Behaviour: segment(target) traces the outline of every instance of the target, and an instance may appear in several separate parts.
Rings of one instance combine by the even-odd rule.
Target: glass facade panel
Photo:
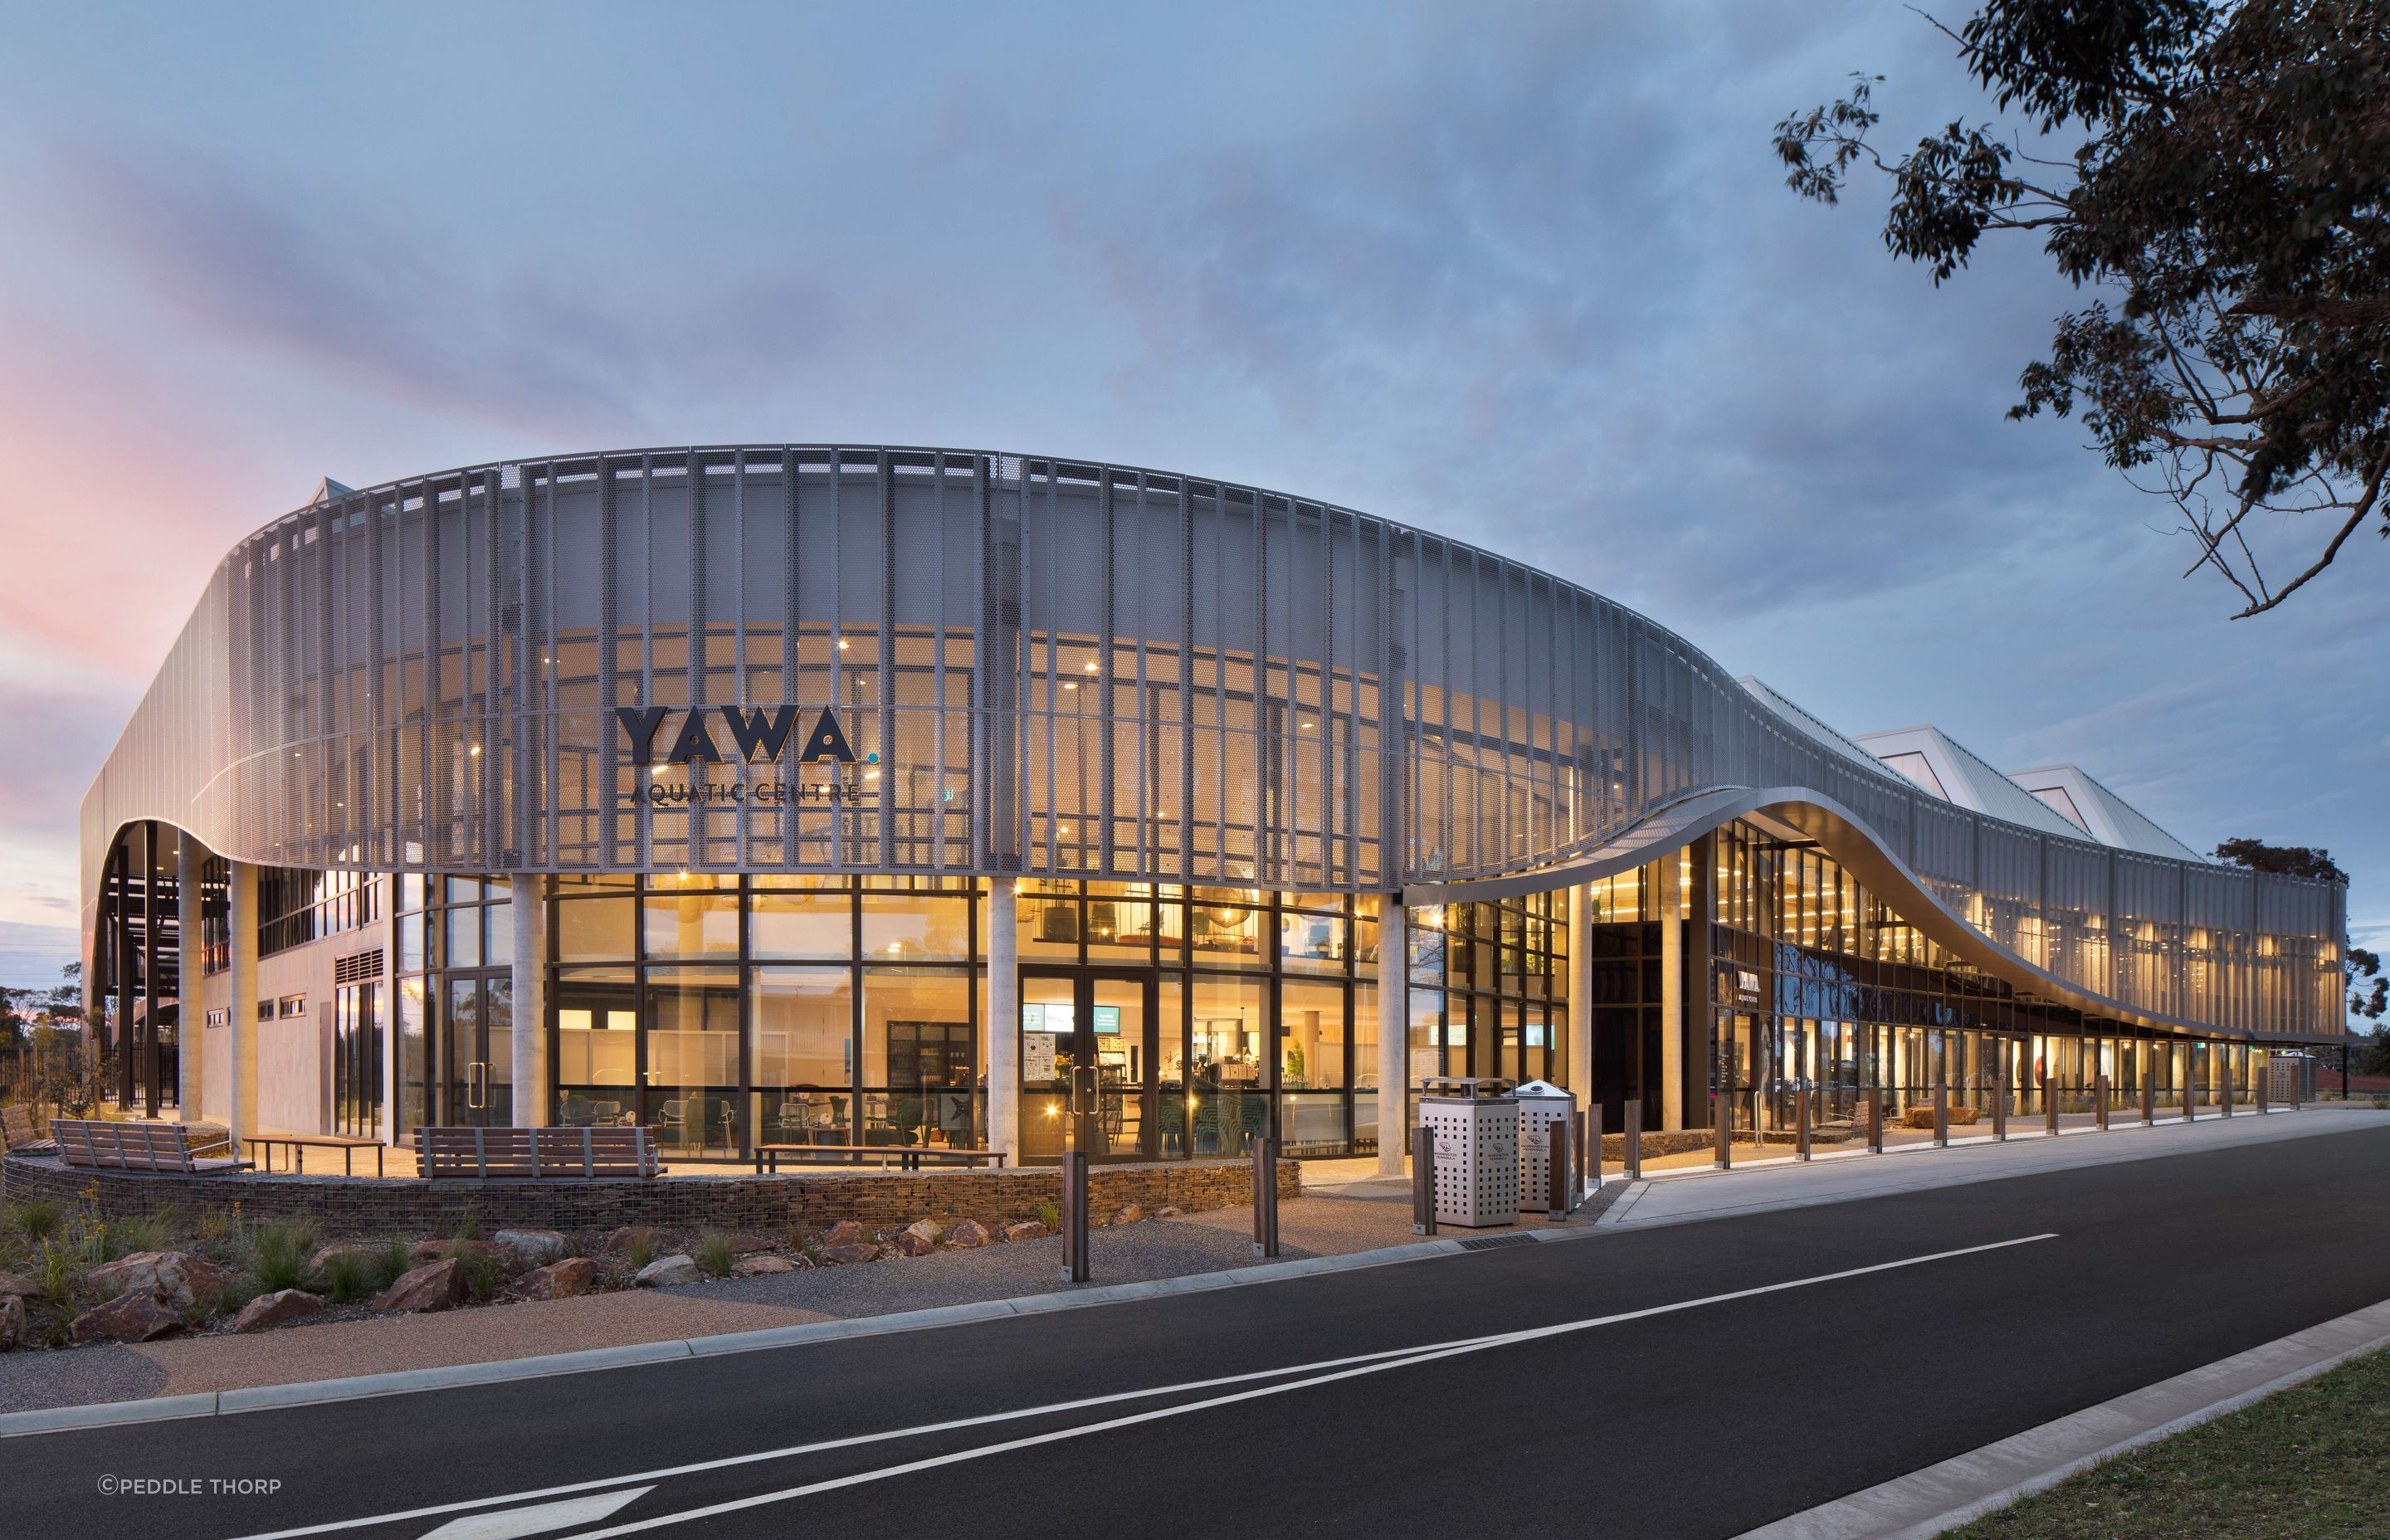
[[[818,958],[846,958],[853,955],[854,945],[853,901],[846,893],[799,893],[762,892],[752,895],[750,919],[752,954],[756,957]]]
[[[696,1158],[735,1158],[741,1145],[737,1103],[740,1081],[739,973],[734,968],[649,969],[644,988],[643,1116],[657,1131],[663,1150]]]
[[[636,948],[635,900],[628,898],[578,899],[557,904],[556,945],[559,962],[617,960],[634,957]]]
[[[1267,1132],[1268,1092],[1272,1089],[1266,981],[1197,974],[1190,983],[1190,1006],[1195,1110],[1190,1115],[1197,1156],[1240,1154],[1247,1136]]]
[[[754,1125],[758,1143],[855,1144],[853,1095],[853,997],[850,969],[826,967],[759,967],[752,969],[749,995],[753,1031]]]
[[[665,880],[662,889],[649,891],[642,900],[642,943],[648,957],[689,957],[715,955],[739,955],[739,900],[736,892],[718,892]]]
[[[891,895],[865,894],[861,900],[862,956],[867,962],[927,961],[965,961],[970,956],[970,899],[943,895],[919,894]]]
[[[555,981],[555,1072],[558,1091],[557,1122],[566,1125],[627,1125],[636,1121],[637,1046],[636,973],[629,968],[561,969]]]
[[[445,943],[441,965],[451,968],[466,968],[479,966],[482,959],[481,910],[477,907],[458,907],[446,910]]]
[[[863,1144],[982,1146],[977,1091],[982,1056],[973,1025],[971,979],[961,971],[871,968],[864,971]]]

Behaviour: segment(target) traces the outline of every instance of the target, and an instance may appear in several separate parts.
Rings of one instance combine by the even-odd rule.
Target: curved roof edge
[[[1671,804],[1577,858],[1532,872],[1469,881],[1407,884],[1402,894],[1407,906],[1492,901],[1600,879],[1648,863],[1748,815],[1762,814],[1790,825],[1810,838],[1938,944],[1997,978],[2062,1005],[2149,1029],[2178,1035],[2264,1042],[2337,1044],[2345,1039],[2333,1033],[2279,1033],[2224,1028],[2139,1009],[2051,973],[1984,934],[1950,909],[1864,821],[1831,799],[1801,787],[1709,789]]]

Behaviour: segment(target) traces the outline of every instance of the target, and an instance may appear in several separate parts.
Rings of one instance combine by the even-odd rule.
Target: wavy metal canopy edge
[[[1809,837],[1932,940],[1985,973],[2033,994],[2090,1014],[2175,1035],[2246,1041],[2332,1045],[2341,1035],[2223,1028],[2135,1007],[2053,974],[1987,936],[1952,911],[1865,821],[1827,796],[1805,788],[1715,789],[1673,802],[1575,858],[1531,871],[1497,878],[1441,883],[1411,882],[1402,889],[1406,907],[1496,901],[1602,879],[1647,864],[1740,819],[1757,815],[1776,819]]]

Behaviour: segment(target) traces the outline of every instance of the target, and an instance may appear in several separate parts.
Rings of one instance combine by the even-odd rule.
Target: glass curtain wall
[[[1166,1158],[1235,1156],[1252,1136],[1274,1134],[1287,1155],[1363,1154],[1376,1149],[1376,900],[1372,897],[1035,879],[1019,889],[1018,936],[1023,977],[1023,1149],[1058,1154],[1069,1041],[1053,1029],[1076,1004],[1066,979],[1034,969],[1075,967],[1095,974],[1093,1039],[1101,1103],[1095,1127],[1109,1152],[1143,1151]],[[1155,983],[1150,1046],[1131,1018],[1144,1007],[1135,982],[1150,976]]]
[[[397,1095],[393,1123],[401,1141],[424,1124],[502,1126],[511,1122],[511,972],[514,926],[504,880],[402,873],[394,878],[395,1008],[392,1025],[396,1036]]]
[[[1567,892],[1553,891],[1499,902],[1419,907],[1409,911],[1410,1053],[1411,1086],[1431,1076],[1489,1078],[1518,1082],[1563,1079],[1568,1032]]]
[[[1710,935],[1713,1087],[1730,1109],[1734,1127],[1761,1140],[1789,1139],[1801,1084],[1813,1089],[1812,1115],[1824,1141],[1860,1137],[1870,1099],[1880,1101],[1889,1139],[1928,1136],[1936,1085],[1947,1085],[1954,1127],[1987,1121],[2004,1082],[2011,1115],[2039,1119],[2054,1105],[2062,1126],[2088,1125],[2097,1116],[2100,1077],[2107,1075],[2111,1110],[2137,1108],[2144,1078],[2153,1084],[2157,1105],[2213,1107],[2216,1074],[2249,1075],[2227,1067],[2256,1056],[2219,1045],[2150,1036],[2015,991],[1947,953],[1813,846],[1737,823],[1710,839],[1715,897]],[[1619,952],[1632,943],[1633,926],[1614,923],[1596,926],[1597,954]],[[1597,999],[1625,989],[1623,969],[1596,961]]]
[[[694,875],[559,878],[552,901],[555,1105],[562,1123],[648,1123],[669,1155],[697,1161],[738,1159],[761,1144],[980,1146],[985,1142],[984,1076],[973,885],[966,879]]]

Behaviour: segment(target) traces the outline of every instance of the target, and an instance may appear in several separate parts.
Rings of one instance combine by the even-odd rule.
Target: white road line
[[[456,1519],[425,1535],[422,1540],[511,1540],[569,1527],[601,1521],[654,1488],[650,1484],[527,1508],[473,1514]]]
[[[597,1490],[862,1445],[1094,1407],[1160,1395],[1205,1390],[1420,1353],[1423,1349],[1414,1346],[1124,1392],[846,1437],[605,1478],[253,1534],[240,1540],[287,1540]]]
[[[579,1534],[570,1540],[607,1540],[927,1470],[1433,1361],[1705,1306],[2055,1238],[2055,1231],[1954,1250],[1637,1310],[1415,1350],[1409,1355],[1388,1358],[1297,1380],[907,1462]]]

